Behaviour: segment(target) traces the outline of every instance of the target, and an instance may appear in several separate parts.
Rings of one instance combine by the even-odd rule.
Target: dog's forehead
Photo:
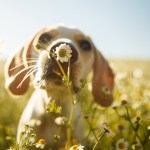
[[[57,26],[56,29],[59,33],[61,35],[65,35],[63,36],[67,35],[65,36],[69,35],[82,34],[83,34],[80,30],[74,27],[70,26],[71,27],[63,26]]]
[[[83,32],[76,28],[72,26],[57,25],[56,26],[52,26],[52,27],[45,28],[39,32],[38,37],[45,33],[47,33],[52,36],[54,37],[58,36],[62,37],[71,38],[75,35],[84,35]]]

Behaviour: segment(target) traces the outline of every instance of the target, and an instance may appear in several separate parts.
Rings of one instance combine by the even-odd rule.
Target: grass
[[[87,131],[87,138],[89,139],[90,143],[89,149],[92,149],[96,142],[97,143],[96,147],[97,149],[108,150],[110,149],[115,150],[118,140],[122,138],[128,143],[129,147],[128,149],[143,149],[148,150],[150,146],[150,129],[148,131],[148,125],[150,127],[150,66],[150,61],[138,60],[111,60],[110,62],[113,69],[115,73],[115,80],[114,97],[115,101],[111,107],[105,109],[95,103],[93,99],[92,95],[90,91],[90,83],[87,83],[83,90],[79,94],[79,102],[81,106],[86,119],[85,120],[85,124]],[[0,79],[1,83],[0,94],[0,150],[8,149],[12,144],[16,135],[17,125],[21,114],[23,109],[29,98],[32,92],[31,88],[26,95],[22,97],[16,99],[9,96],[5,90],[4,85],[4,78],[3,74],[4,66],[4,62],[0,62]],[[110,137],[106,135],[102,136],[104,132],[100,127],[103,123],[107,123],[110,129],[115,133],[115,137]],[[128,105],[124,105],[123,101],[129,103]],[[101,139],[98,143],[97,139]]]

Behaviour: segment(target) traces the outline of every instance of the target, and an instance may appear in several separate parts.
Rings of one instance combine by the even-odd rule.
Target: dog
[[[107,61],[96,47],[93,42],[91,38],[79,30],[74,27],[70,27],[59,25],[51,27],[43,28],[36,34],[22,47],[18,50],[10,57],[6,63],[5,68],[5,74],[6,82],[5,86],[8,92],[13,95],[17,96],[22,95],[27,92],[28,89],[31,82],[35,85],[35,89],[21,117],[18,128],[17,139],[19,144],[21,134],[21,130],[24,124],[30,124],[32,119],[37,119],[41,120],[41,125],[34,130],[38,138],[42,138],[46,139],[47,146],[57,149],[58,145],[64,147],[66,138],[66,134],[63,129],[63,131],[60,135],[61,138],[58,144],[54,144],[54,135],[57,134],[58,127],[52,120],[49,115],[45,113],[45,108],[51,100],[55,100],[58,105],[62,106],[62,116],[69,118],[71,110],[71,102],[68,100],[69,98],[66,88],[62,81],[62,78],[56,74],[56,71],[60,73],[60,69],[55,60],[51,57],[50,53],[56,50],[56,48],[63,44],[68,45],[72,51],[70,61],[70,79],[72,83],[72,90],[74,93],[76,95],[82,86],[81,80],[85,80],[88,75],[91,71],[93,72],[92,87],[92,93],[95,101],[102,106],[106,107],[111,105],[113,101],[113,97],[114,75]],[[81,131],[84,131],[84,127],[83,122],[79,117],[81,108],[77,102],[75,109],[75,112],[73,124],[73,129],[72,134],[75,139],[79,142],[84,138],[82,135]],[[65,73],[67,73],[68,63],[64,62],[60,62]],[[42,45],[43,49],[37,50],[37,44]]]

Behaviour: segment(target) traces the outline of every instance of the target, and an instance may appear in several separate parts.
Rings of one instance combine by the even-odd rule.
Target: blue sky
[[[150,59],[150,0],[73,0],[18,0],[0,0],[0,40],[4,42],[3,47],[2,45],[3,55],[0,56],[6,57],[12,53],[15,49],[25,42],[41,28],[45,26],[49,26],[60,23],[63,23],[67,25],[73,25],[77,27],[91,36],[93,40],[96,45],[106,57],[115,58],[143,58]]]

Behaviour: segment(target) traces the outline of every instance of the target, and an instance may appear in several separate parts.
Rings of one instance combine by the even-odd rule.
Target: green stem
[[[75,102],[76,100],[74,98],[69,86],[68,87],[69,94],[71,98],[71,113],[68,124],[67,129],[67,137],[66,150],[68,150],[70,148],[71,144],[71,132],[73,120],[75,111]]]
[[[143,141],[143,145],[144,145],[148,142],[150,141],[148,139],[150,134],[148,131],[147,134],[144,139]]]
[[[90,129],[94,136],[96,140],[97,141],[98,141],[97,137],[91,124],[88,119],[87,121],[90,127]]]
[[[68,72],[67,73],[68,81],[70,81],[70,59],[68,62]]]
[[[94,116],[97,110],[98,106],[97,104],[96,107],[92,112],[91,119],[91,124],[92,124],[95,117]]]
[[[137,131],[134,126],[131,120],[127,106],[126,108],[125,106],[126,110],[128,119],[131,126],[135,133],[137,138],[138,138],[142,146],[143,146],[142,140],[141,139],[137,132]]]
[[[54,57],[53,57],[55,60],[60,69],[62,73],[65,78],[67,77],[61,65],[58,60]]]
[[[105,130],[101,136],[100,136],[98,140],[94,146],[92,150],[96,150],[95,149],[101,140],[104,136],[106,132]]]

